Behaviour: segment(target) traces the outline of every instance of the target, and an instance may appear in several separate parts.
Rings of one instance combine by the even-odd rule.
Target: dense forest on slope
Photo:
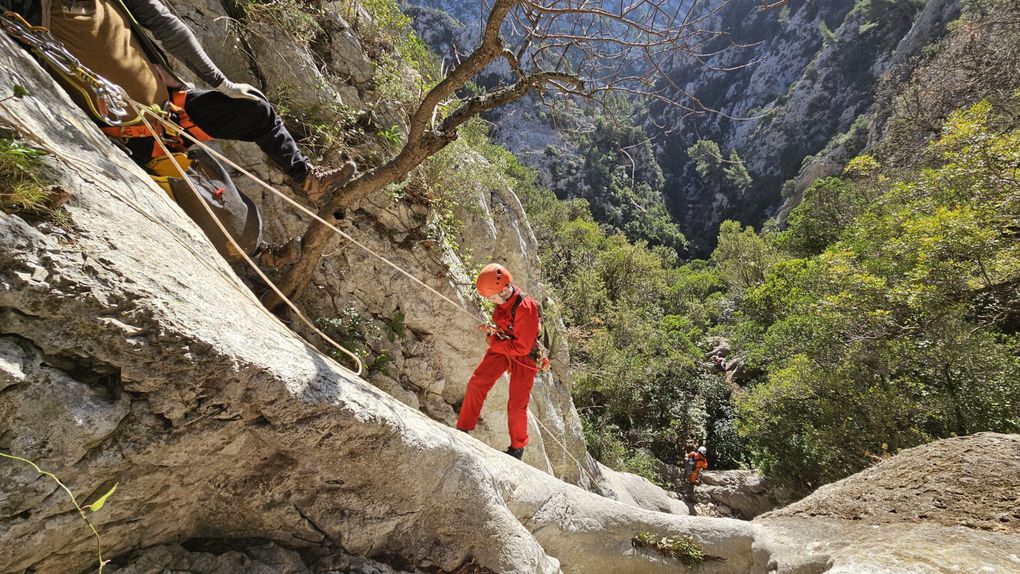
[[[968,2],[964,17],[951,25],[952,35],[930,48],[912,70],[887,77],[872,126],[875,149],[848,162],[841,176],[816,180],[790,217],[788,228],[758,233],[735,222],[723,223],[712,258],[679,265],[670,253],[602,231],[583,205],[529,201],[547,248],[544,271],[559,287],[568,324],[574,328],[578,371],[575,399],[588,424],[589,446],[595,455],[639,471],[645,462],[636,447],[648,447],[659,459],[674,460],[687,442],[706,438],[718,465],[750,464],[802,492],[857,471],[885,453],[944,437],[986,430],[1020,431],[1020,291],[1018,98],[1016,5],[1000,2]],[[728,355],[726,375],[705,360],[712,349]]]

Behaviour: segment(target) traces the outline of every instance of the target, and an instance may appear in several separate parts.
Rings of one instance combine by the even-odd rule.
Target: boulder
[[[695,488],[695,495],[699,501],[706,500],[718,505],[724,505],[735,518],[749,520],[776,507],[778,503],[776,494],[765,479],[757,472],[745,470],[730,470],[726,471],[703,471],[700,476],[702,484]]]
[[[601,494],[612,499],[639,507],[680,515],[687,515],[691,514],[690,510],[684,502],[670,496],[667,492],[644,477],[629,473],[614,471],[594,460],[593,462],[601,477],[598,482]]]
[[[949,439],[906,450],[848,478],[823,487],[803,500],[756,518],[755,572],[851,573],[856,572],[898,573],[903,572],[1020,572],[1020,483],[1020,435],[982,434]]]
[[[331,57],[328,63],[328,69],[341,78],[348,78],[351,83],[357,86],[363,86],[372,80],[374,75],[374,66],[365,52],[360,39],[341,15],[341,3],[333,2],[327,4],[329,17],[328,24],[331,30],[329,52]]]

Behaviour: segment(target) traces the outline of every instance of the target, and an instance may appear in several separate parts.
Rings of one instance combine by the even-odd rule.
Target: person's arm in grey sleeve
[[[189,28],[159,0],[123,0],[126,7],[140,24],[150,31],[168,53],[184,62],[187,67],[205,82],[214,87],[223,84],[226,78],[220,69],[213,63]]]

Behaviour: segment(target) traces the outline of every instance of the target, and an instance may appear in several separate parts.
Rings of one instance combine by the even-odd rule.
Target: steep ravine
[[[118,485],[117,492],[94,518],[102,536],[108,574],[263,572],[300,574],[373,571],[359,566],[367,557],[407,572],[682,572],[679,563],[630,545],[639,531],[690,537],[709,555],[699,572],[887,572],[1016,571],[1020,542],[1015,527],[988,529],[959,525],[947,513],[934,525],[880,513],[879,521],[845,512],[848,502],[876,483],[876,491],[900,493],[895,509],[929,504],[921,495],[952,483],[954,505],[966,500],[954,492],[988,476],[972,474],[966,454],[973,449],[1004,477],[996,492],[1016,492],[1016,437],[982,435],[906,453],[804,501],[799,508],[750,523],[652,512],[597,496],[557,479],[541,469],[583,482],[583,474],[570,462],[557,463],[548,446],[525,465],[431,418],[406,394],[401,401],[345,371],[264,310],[183,213],[127,158],[111,146],[32,60],[5,38],[0,41],[0,86],[25,85],[31,96],[0,102],[0,120],[20,126],[21,135],[54,152],[47,161],[60,185],[70,193],[68,226],[29,225],[18,217],[0,213],[0,449],[30,458],[58,475],[86,502]],[[0,574],[95,572],[95,543],[62,491],[27,467],[4,461],[0,466]],[[352,291],[371,301],[384,295],[382,271],[354,257],[329,268]],[[458,292],[449,268],[386,244],[384,231],[374,246],[405,262],[430,261],[417,269],[443,273],[429,280],[452,296]],[[469,223],[490,229],[494,250],[502,241],[527,244],[527,229],[501,214]],[[478,214],[516,212],[512,190],[482,190]],[[569,397],[539,389],[535,413],[569,413]],[[393,292],[421,307],[412,322],[438,310],[391,282]],[[454,354],[468,342],[422,348],[420,353]],[[1015,502],[1003,497],[985,505],[1001,515]],[[922,461],[945,459],[939,473],[925,471]],[[498,447],[499,428],[481,436]],[[329,296],[341,306],[346,290]],[[527,247],[515,252],[526,263]]]
[[[54,471],[87,501],[116,483],[118,493],[95,518],[108,557],[121,557],[145,548],[215,539],[235,539],[239,546],[270,541],[286,548],[374,556],[410,566],[429,564],[449,572],[470,561],[498,572],[667,572],[676,566],[656,554],[632,550],[629,539],[640,530],[693,536],[715,560],[705,565],[708,572],[743,572],[751,568],[752,529],[747,523],[655,513],[614,502],[560,481],[434,421],[347,372],[294,335],[263,308],[220,259],[191,222],[136,167],[105,140],[32,60],[4,38],[0,84],[26,86],[32,96],[3,103],[3,120],[21,124],[22,133],[55,153],[50,160],[61,186],[71,192],[69,229],[30,226],[14,215],[0,217],[0,319],[3,355],[0,397],[0,446]],[[93,541],[61,492],[26,466],[0,465],[0,572],[84,572],[95,558]]]
[[[708,254],[713,247],[719,224],[727,218],[758,227],[768,218],[775,216],[782,201],[782,184],[796,176],[806,158],[821,151],[834,138],[849,131],[854,122],[871,106],[879,77],[895,63],[904,64],[928,44],[945,34],[945,24],[959,13],[960,0],[891,1],[793,0],[780,10],[759,11],[760,1],[735,0],[709,26],[727,31],[729,35],[717,42],[717,49],[730,40],[744,47],[722,51],[710,59],[711,69],[692,59],[681,60],[669,76],[709,108],[723,113],[704,113],[684,120],[675,134],[661,139],[663,164],[671,207],[698,256]],[[698,175],[687,150],[698,139],[714,140],[725,153],[736,149],[754,182],[743,190],[705,180]],[[668,122],[675,112],[663,108],[657,113]]]

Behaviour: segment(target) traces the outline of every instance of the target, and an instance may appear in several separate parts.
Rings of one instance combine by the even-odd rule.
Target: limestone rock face
[[[982,530],[1020,534],[1020,491],[1016,491],[1016,481],[1020,473],[1020,435],[1005,435],[993,433],[980,433],[966,437],[948,439],[907,450],[851,477],[820,488],[810,496],[764,517],[769,518],[810,516],[878,523],[894,523],[918,521],[934,522],[948,527],[962,525]]]
[[[945,527],[929,524],[895,524],[873,525],[825,519],[801,520],[778,518],[765,523],[766,528],[758,531],[755,546],[756,566],[751,573],[788,572],[802,574],[847,574],[866,573],[885,574],[975,572],[1011,573],[1020,570],[1016,549],[1020,543],[1020,536],[956,527]]]
[[[358,106],[360,102],[351,86],[361,85],[372,79],[373,67],[358,39],[333,3],[326,4],[315,24],[322,31],[329,31],[330,43],[328,51],[334,57],[327,68],[346,80],[349,85],[334,85],[323,76],[320,59],[307,46],[293,41],[293,34],[312,34],[315,30],[310,22],[286,23],[265,18],[234,19],[223,4],[215,0],[181,0],[172,3],[217,65],[231,80],[248,82],[264,89],[275,101],[284,98],[292,106],[316,109],[339,105]],[[292,31],[288,28],[301,25],[309,30]],[[177,65],[176,70],[186,71],[184,65]]]
[[[218,539],[191,541],[187,548],[178,544],[155,546],[128,555],[116,561],[105,569],[113,574],[163,574],[167,572],[186,572],[190,574],[220,574],[230,572],[243,572],[247,574],[405,574],[406,571],[362,557],[349,555],[342,552],[324,553],[308,549],[299,550],[284,548],[275,543],[254,540],[246,545],[241,542]],[[424,571],[415,569],[414,574]]]
[[[982,434],[949,439],[907,450],[851,477],[823,487],[803,500],[755,519],[754,524],[760,528],[755,542],[756,572],[926,572],[1020,572],[1020,511],[1020,491],[1016,482],[1020,474],[1020,435]]]
[[[776,507],[777,503],[776,495],[762,476],[752,471],[734,470],[732,471],[704,471],[700,474],[701,484],[695,488],[695,495],[700,500],[704,499],[724,509],[722,514],[742,519],[749,520]]]
[[[343,231],[455,302],[449,304],[362,249],[338,238],[300,302],[312,319],[330,321],[348,328],[356,319],[365,338],[363,350],[376,362],[365,377],[374,385],[408,405],[453,427],[469,376],[483,354],[485,342],[477,328],[485,314],[472,290],[473,272],[487,261],[499,261],[513,270],[517,283],[535,299],[551,305],[541,281],[536,242],[520,202],[509,187],[474,188],[475,204],[455,214],[461,226],[456,236],[437,238],[436,222],[424,206],[391,199],[387,194],[367,199],[339,224]],[[204,0],[181,0],[174,4],[221,68],[234,79],[257,83],[260,77],[268,94],[286,94],[288,100],[308,107],[328,109],[331,104],[356,105],[369,94],[356,91],[371,79],[374,68],[342,14],[342,3],[327,3],[320,25],[329,28],[332,43],[327,60],[334,76],[349,78],[355,97],[343,96],[321,76],[309,50],[297,46],[271,22],[246,23],[243,31],[223,25],[230,19],[222,5]],[[570,397],[569,348],[561,336],[551,372],[538,376],[533,390],[526,461],[573,483],[591,483],[580,422]],[[243,177],[234,182],[260,204],[267,240],[280,241],[302,234],[310,219]],[[504,410],[508,397],[505,377],[488,397],[475,436],[501,451],[509,444]],[[217,142],[235,160],[275,186],[286,188],[289,183],[252,143]],[[463,161],[486,161],[480,157],[466,157]]]
[[[821,178],[839,175],[843,167],[854,157],[876,144],[883,134],[883,113],[876,110],[877,105],[873,104],[844,131],[829,141],[821,151],[805,159],[784,196],[776,215],[778,221],[785,222],[790,213],[802,200],[804,191],[815,181]],[[883,62],[882,68],[892,74],[902,74],[910,70],[913,59],[920,55],[925,47],[933,44],[945,35],[947,25],[960,16],[962,6],[960,0],[927,0],[915,18],[910,28],[897,45],[895,49]]]
[[[616,472],[595,461],[597,468],[602,474],[602,478],[599,482],[600,493],[609,498],[639,507],[651,509],[674,514],[685,515],[691,514],[690,510],[684,502],[670,496],[664,491],[646,478],[625,472]]]
[[[413,19],[416,32],[421,39],[435,51],[438,55],[454,65],[467,56],[480,40],[479,5],[471,0],[442,0],[438,1],[418,1],[408,2],[403,11]]]

